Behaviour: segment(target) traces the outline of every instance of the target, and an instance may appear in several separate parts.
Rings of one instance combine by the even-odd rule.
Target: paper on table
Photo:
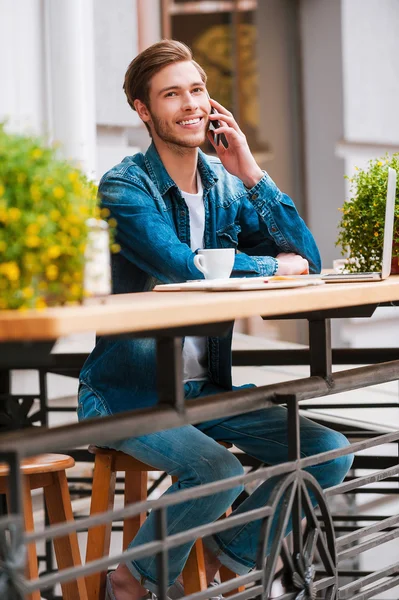
[[[155,286],[154,291],[239,291],[258,290],[279,289],[301,287],[324,284],[324,281],[318,277],[272,276],[274,277],[237,278],[206,280],[198,280],[188,281],[184,283],[165,284]]]

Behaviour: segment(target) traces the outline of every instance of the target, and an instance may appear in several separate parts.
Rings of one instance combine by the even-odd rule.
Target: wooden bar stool
[[[73,520],[73,514],[65,470],[74,466],[75,462],[71,456],[57,454],[46,454],[25,459],[21,462],[21,469],[23,484],[23,505],[25,530],[31,533],[34,529],[32,501],[31,490],[43,488],[46,505],[50,524],[53,525]],[[59,570],[81,565],[77,534],[72,533],[66,536],[57,538],[53,540],[57,563]],[[84,577],[73,581],[61,584],[64,600],[87,600],[87,596]],[[38,567],[36,545],[32,543],[27,546],[27,554],[26,577],[30,580],[38,578]],[[8,482],[9,467],[5,464],[0,464],[0,494],[5,494],[9,501]],[[40,600],[41,595],[38,589],[28,596],[28,600]]]
[[[145,501],[147,497],[148,472],[158,470],[122,452],[114,450],[90,446],[88,451],[95,455],[90,515],[104,512],[113,508],[114,504],[116,472],[125,472],[124,505]],[[202,540],[198,539],[193,546],[183,571],[184,586],[186,595],[207,589],[204,555]],[[91,528],[88,532],[86,563],[109,555],[110,541],[112,522],[107,524]],[[105,592],[106,570],[86,577],[88,600],[103,600]],[[124,520],[123,527],[123,550],[127,549],[128,545],[135,536],[146,518],[146,512]],[[224,566],[219,572],[223,582],[237,576]],[[239,588],[240,592],[245,588]]]

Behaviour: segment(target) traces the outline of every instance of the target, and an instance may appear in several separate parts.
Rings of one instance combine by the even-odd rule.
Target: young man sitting
[[[319,253],[313,237],[298,213],[291,199],[281,192],[266,172],[259,168],[233,115],[216,101],[208,98],[205,72],[192,58],[191,51],[179,41],[163,40],[138,55],[127,68],[124,87],[128,102],[148,128],[152,142],[146,153],[127,157],[103,176],[99,190],[102,204],[118,222],[117,239],[122,251],[113,258],[113,293],[150,291],[157,282],[180,282],[204,277],[193,263],[198,248],[237,248],[232,276],[269,276],[321,271]],[[113,447],[178,478],[166,494],[241,474],[243,470],[239,460],[215,440],[229,442],[267,465],[287,461],[287,420],[285,407],[275,407],[115,442]],[[155,342],[151,339],[110,340],[100,339],[81,372],[78,413],[80,419],[113,414],[136,408],[149,408],[157,403]],[[185,337],[183,350],[185,397],[193,399],[231,390],[231,335],[224,338]],[[204,540],[208,581],[212,582],[221,564],[239,574],[245,574],[254,567],[260,532],[260,520],[210,536]],[[174,534],[218,519],[241,492],[241,486],[172,506],[167,511],[168,534]],[[155,557],[147,557],[119,566],[107,579],[108,599],[137,600],[149,591],[157,593],[157,571]],[[304,418],[300,418],[302,456],[307,456],[347,446],[346,437]],[[345,456],[308,469],[323,488],[341,483],[350,467],[353,457]],[[266,505],[277,482],[274,477],[262,483],[233,514],[249,511]],[[169,551],[169,583],[171,587],[181,573],[192,545],[188,543]],[[154,515],[150,514],[130,546],[135,547],[155,539]],[[215,143],[209,124],[216,119],[220,124],[219,132],[224,135],[229,147]],[[198,149],[208,136],[218,156],[210,158]]]

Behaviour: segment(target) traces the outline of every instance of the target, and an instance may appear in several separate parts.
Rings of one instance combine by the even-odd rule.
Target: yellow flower
[[[37,218],[37,223],[42,226],[46,224],[48,222],[48,218],[47,215],[43,214],[39,214]]]
[[[29,235],[37,235],[39,231],[39,225],[36,223],[32,223],[30,224],[29,224],[26,230],[26,233]]]
[[[58,258],[60,256],[61,252],[61,250],[59,246],[58,245],[54,245],[50,247],[47,252],[49,258],[54,259]]]
[[[82,185],[78,182],[74,182],[72,187],[73,191],[74,194],[78,196],[84,195],[83,193],[83,189]]]
[[[52,209],[50,212],[50,219],[53,221],[58,221],[61,215],[60,211],[56,209]]]
[[[61,278],[62,283],[64,283],[68,284],[72,282],[72,278],[70,274],[69,273],[65,273]]]
[[[69,290],[72,296],[77,298],[80,297],[80,296],[82,292],[82,286],[77,283],[73,283],[70,287]]]
[[[39,246],[41,242],[40,238],[36,235],[28,235],[25,241],[25,245],[30,248],[35,248]]]
[[[79,172],[73,171],[68,174],[68,178],[72,183],[77,181],[79,178],[79,174],[77,173]]]
[[[380,160],[377,164],[379,165],[377,166],[383,166],[383,162],[381,161]]]
[[[117,253],[121,251],[121,246],[119,244],[115,243],[114,242],[111,246],[111,249],[112,253]]]
[[[27,287],[22,289],[22,294],[24,298],[29,299],[33,297],[34,293],[34,289],[31,287]]]
[[[58,268],[56,265],[52,264],[46,267],[46,276],[48,280],[53,281],[58,277]]]
[[[57,265],[48,265],[48,267],[46,267],[46,276],[50,281],[54,281],[58,276],[58,269]]]
[[[48,307],[44,299],[42,298],[37,298],[36,302],[35,303],[35,308],[38,310],[43,310]]]
[[[3,184],[0,184],[0,197],[2,197],[3,196],[5,192],[5,188]]]
[[[117,222],[116,219],[112,218],[108,220],[108,223],[111,228],[115,228],[117,226]]]
[[[41,192],[39,186],[35,184],[32,184],[30,187],[30,191],[31,197],[33,201],[37,201],[40,200],[41,196]]]
[[[70,229],[70,233],[71,237],[75,238],[79,238],[80,236],[80,229],[77,227],[71,227]]]
[[[52,177],[48,177],[44,180],[44,184],[47,186],[52,186],[54,183],[54,179]]]
[[[374,232],[374,236],[377,237],[379,236],[378,232]]]
[[[8,214],[6,210],[5,209],[0,207],[0,222],[7,223],[8,218]]]
[[[21,212],[20,209],[13,207],[11,208],[10,208],[8,212],[9,220],[12,221],[17,221],[19,220],[21,216]]]
[[[35,261],[36,257],[35,254],[28,252],[23,256],[23,261],[25,266],[28,268],[30,268]]]
[[[83,216],[87,216],[89,211],[88,212],[88,207],[84,205],[78,207],[80,208],[78,209],[81,215],[82,214]]]
[[[39,159],[43,155],[43,151],[39,148],[35,148],[31,153],[31,157],[35,160]]]
[[[46,281],[40,281],[38,284],[38,289],[41,291],[46,291],[48,289],[48,285]]]
[[[102,218],[108,218],[110,215],[111,214],[109,209],[107,208],[103,208],[100,210],[100,214]]]
[[[16,281],[18,280],[20,275],[20,271],[18,266],[16,262],[12,261],[10,262],[4,263],[0,265],[0,272],[2,272],[9,280],[10,281]]]
[[[67,221],[72,224],[75,224],[80,223],[80,220],[78,216],[72,213],[73,214],[68,215],[67,217]]]
[[[55,186],[53,190],[53,194],[56,199],[62,199],[65,195],[65,191],[63,187],[61,186]]]

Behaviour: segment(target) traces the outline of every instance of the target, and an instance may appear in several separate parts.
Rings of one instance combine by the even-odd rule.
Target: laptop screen
[[[384,233],[384,238],[382,260],[382,271],[381,275],[383,280],[390,275],[391,270],[392,252],[394,220],[396,189],[396,183],[397,175],[396,170],[389,168],[388,173],[388,177],[387,196],[385,216]]]

